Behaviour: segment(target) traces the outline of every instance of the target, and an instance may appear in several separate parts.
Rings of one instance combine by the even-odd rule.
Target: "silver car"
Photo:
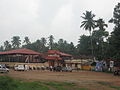
[[[5,64],[0,64],[0,73],[6,73],[10,71],[8,70],[10,69],[6,68]]]

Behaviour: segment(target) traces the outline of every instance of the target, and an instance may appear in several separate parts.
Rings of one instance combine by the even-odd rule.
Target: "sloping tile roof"
[[[14,50],[7,51],[3,52],[0,52],[0,55],[11,54],[21,54],[34,55],[42,55],[42,53],[40,53],[33,51],[29,49],[16,49]]]
[[[72,56],[72,55],[60,52],[59,51],[49,50],[48,53],[53,53],[54,55],[54,53],[58,54],[62,56]]]
[[[58,57],[53,56],[55,57],[49,56],[48,56],[44,59],[49,60],[62,60],[62,58]]]

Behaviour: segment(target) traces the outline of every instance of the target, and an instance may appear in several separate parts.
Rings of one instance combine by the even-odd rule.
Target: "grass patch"
[[[110,83],[106,82],[98,82],[99,84],[104,85],[110,85]]]
[[[72,88],[70,87],[74,88],[75,84],[73,83],[69,83],[65,82],[61,83],[63,82],[44,82],[44,84],[52,87],[58,90],[69,90],[69,88]]]
[[[107,86],[111,88],[113,88],[117,90],[120,90],[120,87],[116,86],[112,86],[110,83],[106,82],[98,82],[99,84]]]
[[[114,73],[111,71],[105,71],[105,73]]]
[[[117,90],[120,90],[120,87],[116,86],[111,86],[109,87],[113,88]]]
[[[35,81],[33,82],[27,82],[20,80],[15,79],[5,76],[0,76],[0,90],[88,90],[84,88],[80,88],[74,83],[60,82],[46,82],[48,81],[44,82]]]
[[[25,82],[10,78],[11,77],[4,76],[0,76],[0,90],[51,90],[47,87],[42,85],[42,84],[35,82]]]
[[[55,88],[57,90],[88,90],[85,88],[79,88],[75,83],[61,82],[44,82],[44,84]]]
[[[1,76],[0,79],[0,90],[14,90],[19,86],[15,83],[19,83],[18,82],[11,78],[6,76]]]

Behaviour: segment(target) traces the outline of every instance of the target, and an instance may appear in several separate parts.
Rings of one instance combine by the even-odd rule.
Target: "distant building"
[[[71,60],[73,58],[72,55],[60,52],[58,51],[50,50],[45,54],[43,55],[45,55],[44,59],[48,61],[49,65],[50,66],[54,66],[52,67],[57,66],[65,66],[66,65],[65,60]]]
[[[0,52],[0,62],[15,62],[28,63],[36,63],[41,61],[41,57],[42,53],[40,53],[27,49],[15,49],[17,50],[13,50],[2,52]]]

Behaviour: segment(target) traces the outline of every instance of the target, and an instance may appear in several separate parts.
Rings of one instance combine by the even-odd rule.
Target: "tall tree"
[[[64,40],[63,39],[59,39],[58,44],[63,44]]]
[[[0,52],[3,51],[4,51],[4,47],[2,46],[0,46]]]
[[[104,53],[106,49],[105,47],[106,45],[106,41],[105,43],[104,38],[108,37],[109,33],[106,31],[99,30],[95,30],[93,33],[92,38],[93,36],[93,45],[95,54],[94,54],[96,58],[100,60],[104,59],[104,57],[105,53]]]
[[[25,48],[26,48],[39,52],[41,52],[41,47],[42,49],[41,45],[42,47],[41,41],[39,39],[34,42],[25,46]]]
[[[49,47],[51,51],[53,49],[54,39],[53,35],[51,35],[47,38],[49,38]]]
[[[114,25],[114,30],[111,34],[111,37],[109,39],[109,44],[112,49],[113,47],[113,50],[111,50],[111,57],[116,58],[114,59],[120,60],[120,3],[119,3],[115,6],[113,14],[113,17],[109,22],[113,23],[115,26]]]
[[[93,51],[92,38],[92,31],[95,27],[95,20],[94,19],[95,15],[91,13],[93,12],[91,11],[86,11],[86,13],[83,13],[83,16],[81,16],[84,20],[83,22],[82,20],[82,25],[79,27],[83,27],[84,29],[89,31],[91,38],[91,47],[92,57],[94,53]]]
[[[79,50],[78,52],[82,55],[91,55],[90,50],[91,52],[90,47],[90,36],[83,35],[81,36],[80,37],[80,38],[78,42],[79,44],[77,46],[78,51]]]
[[[76,50],[74,45],[73,42],[70,42],[69,47],[69,54],[74,55],[76,54]]]
[[[21,42],[20,37],[18,36],[13,36],[12,41],[11,40],[13,48],[16,49],[20,48]]]
[[[40,52],[40,51],[42,47],[41,48],[42,45],[41,40],[37,40],[34,44],[36,48],[36,51]]]
[[[5,41],[4,44],[5,51],[11,50],[12,48],[10,43],[8,42],[10,41]]]
[[[102,18],[98,18],[100,19],[96,20],[96,27],[98,27],[100,31],[101,30],[105,30],[104,26],[105,27],[108,27],[107,23],[106,25],[103,19]]]
[[[40,41],[41,41],[41,52],[43,53],[48,51],[48,47],[46,46],[47,42],[46,38],[42,37]]]
[[[29,38],[26,36],[24,39],[23,43],[25,43],[27,45],[31,43]]]
[[[98,28],[98,30],[94,30],[93,33],[92,38],[93,36],[94,41],[93,39],[94,43],[93,41],[94,45],[94,50],[96,55],[94,56],[98,57],[98,55],[100,59],[103,59],[104,57],[104,42],[105,44],[104,40],[107,36],[108,37],[109,34],[106,30],[105,32],[106,28],[104,28],[109,26],[106,24],[105,24],[104,20],[100,18],[101,19],[96,20],[96,28]],[[97,45],[97,49],[96,47]],[[100,53],[97,53],[98,52]]]
[[[59,39],[58,42],[58,50],[62,52],[66,51],[65,50],[65,46],[64,41],[63,39]]]
[[[44,48],[47,42],[46,38],[42,37],[41,40],[42,45]]]

